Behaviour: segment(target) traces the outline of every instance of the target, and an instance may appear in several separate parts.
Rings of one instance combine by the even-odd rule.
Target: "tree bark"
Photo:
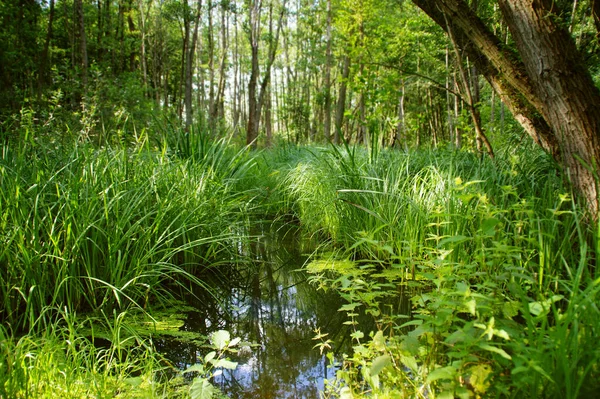
[[[198,37],[198,32],[202,5],[202,1],[198,0],[198,6],[196,14],[194,18],[195,23],[190,44],[189,37],[190,24],[188,21],[186,36],[188,44],[184,45],[185,65],[185,91],[184,95],[185,113],[185,123],[186,129],[189,129],[193,121],[192,91],[193,85],[193,74],[194,58],[196,49],[196,45]]]
[[[340,84],[336,109],[335,124],[334,140],[335,144],[340,144],[340,137],[342,134],[342,130],[344,119],[346,99],[347,87],[347,82],[349,77],[350,69],[350,57],[347,55],[345,55],[343,60],[342,73]]]
[[[600,102],[600,92],[596,87],[573,40],[565,27],[560,24],[558,15],[561,11],[558,4],[551,0],[499,0],[500,9],[515,42],[519,57],[514,56],[485,25],[464,0],[412,0],[415,4],[425,11],[439,25],[444,29],[444,13],[456,31],[458,45],[464,49],[528,133],[564,167],[577,191],[586,202],[588,209],[595,219],[598,215],[598,196],[595,178],[600,152],[598,135],[600,131],[600,111],[597,106]]]
[[[537,109],[549,124],[560,143],[563,164],[575,187],[585,198],[590,211],[596,218],[598,211],[598,189],[594,175],[598,169],[600,158],[599,133],[600,135],[600,92],[594,83],[582,57],[568,31],[553,19],[556,5],[551,0],[499,0],[500,8],[521,56],[527,73],[531,78],[533,90],[543,104]]]
[[[332,101],[331,96],[331,75],[332,53],[332,36],[331,32],[332,18],[331,0],[327,0],[327,16],[326,39],[326,58],[324,80],[324,89],[325,93],[324,104],[324,139],[328,142],[331,138],[331,105]]]
[[[84,17],[82,0],[75,0],[75,10],[77,17],[77,22],[79,33],[79,39],[82,73],[82,83],[84,94],[87,94],[88,76],[88,66],[89,64],[87,50],[87,42],[86,37]]]

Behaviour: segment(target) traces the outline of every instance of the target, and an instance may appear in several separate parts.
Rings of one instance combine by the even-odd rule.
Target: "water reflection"
[[[336,310],[342,305],[342,300],[334,293],[329,294],[319,291],[307,283],[307,275],[300,270],[311,248],[309,242],[301,240],[296,228],[291,224],[277,225],[267,223],[257,226],[259,230],[251,233],[260,237],[245,245],[243,250],[254,259],[251,266],[242,268],[212,284],[216,286],[222,299],[218,301],[206,293],[198,292],[194,305],[200,311],[191,313],[182,329],[207,334],[222,328],[230,331],[231,335],[256,344],[250,351],[243,351],[231,359],[239,362],[237,370],[225,372],[214,381],[230,398],[318,398],[328,372],[332,373],[318,350],[313,349],[315,330],[319,326],[322,332],[330,332],[332,337],[343,332],[344,315]],[[191,344],[159,342],[160,350],[181,368],[194,363],[205,354],[208,350]]]

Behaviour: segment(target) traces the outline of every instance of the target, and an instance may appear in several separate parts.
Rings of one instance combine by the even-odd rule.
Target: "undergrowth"
[[[579,207],[553,162],[544,154],[533,149],[506,151],[497,160],[481,159],[470,153],[447,151],[382,152],[375,158],[358,148],[287,149],[275,155],[275,160],[284,155],[288,164],[279,161],[280,187],[290,212],[295,214],[308,231],[323,236],[322,260],[309,265],[313,282],[323,289],[337,291],[349,302],[341,308],[352,327],[353,352],[338,358],[333,356],[336,344],[319,332],[316,345],[338,365],[337,378],[329,383],[325,396],[342,398],[451,397],[593,397],[600,391],[599,351],[593,337],[600,330],[599,281],[595,266],[598,246],[594,226]],[[379,329],[365,332],[356,320],[361,313],[371,314]],[[404,296],[410,298],[411,308],[397,306]]]

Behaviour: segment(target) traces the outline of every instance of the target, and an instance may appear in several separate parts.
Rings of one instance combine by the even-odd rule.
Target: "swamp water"
[[[319,291],[307,281],[308,275],[302,268],[312,248],[310,242],[302,239],[296,226],[289,224],[272,225],[266,222],[257,234],[260,238],[245,249],[252,258],[252,265],[242,266],[235,276],[228,276],[215,287],[218,300],[202,292],[189,302],[197,311],[189,312],[180,330],[207,335],[218,330],[228,330],[232,336],[254,344],[229,357],[239,364],[235,370],[224,370],[223,374],[215,378],[214,382],[229,398],[274,398],[278,399],[295,398],[318,398],[325,378],[331,378],[334,371],[328,367],[326,357],[313,348],[317,341],[313,340],[317,327],[324,333],[329,333],[328,338],[336,342],[334,349],[346,350],[349,343],[344,337],[349,336],[343,312],[337,311],[344,302],[336,293]],[[155,343],[158,350],[177,367],[183,370],[199,361],[211,350],[192,343],[169,339],[156,339]]]

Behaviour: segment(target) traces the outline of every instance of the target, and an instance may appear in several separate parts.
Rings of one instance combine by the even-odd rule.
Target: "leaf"
[[[442,379],[450,380],[454,379],[456,373],[456,369],[451,366],[444,367],[438,368],[429,373],[425,382],[430,383]]]
[[[383,369],[389,365],[393,364],[389,355],[385,354],[376,358],[373,362],[370,368],[369,373],[371,376],[375,376],[379,374]]]
[[[500,348],[491,345],[485,344],[479,344],[478,346],[482,349],[499,354],[501,356],[509,360],[513,359],[512,358],[507,352]]]
[[[438,248],[442,248],[445,244],[454,243],[461,243],[472,239],[463,235],[456,235],[454,236],[448,237],[443,239],[439,241],[438,246]]]
[[[343,387],[340,391],[340,395],[339,398],[342,399],[353,399],[354,397],[350,388],[346,386],[347,387]]]
[[[491,237],[495,235],[496,231],[496,227],[500,222],[501,221],[495,218],[491,218],[484,220],[481,224],[481,230],[484,236],[486,236]]]
[[[241,341],[241,338],[239,337],[234,338],[230,343],[229,341],[229,347],[234,347],[238,345]]]
[[[372,341],[373,345],[374,348],[379,351],[385,351],[386,347],[386,339],[383,334],[383,333],[380,329],[374,336]]]
[[[143,383],[143,379],[140,377],[133,377],[125,379],[125,382],[129,385],[133,387],[138,387]]]
[[[474,299],[471,300],[465,303],[464,304],[466,308],[472,316],[475,316],[476,314],[476,300]]]
[[[561,300],[565,297],[561,295],[553,295],[552,297],[547,299],[543,301],[533,302],[529,303],[529,312],[535,316],[539,316],[543,313],[546,314],[549,310],[552,304]]]
[[[486,393],[490,386],[490,382],[488,378],[492,372],[492,368],[486,364],[480,364],[470,368],[470,376],[469,381],[472,386],[477,393],[482,394]]]
[[[197,372],[201,374],[204,373],[205,370],[204,365],[200,364],[194,364],[182,372],[185,373]]]
[[[356,307],[360,306],[362,304],[358,303],[350,303],[342,306],[337,310],[340,311],[354,311]]]
[[[214,345],[214,346],[220,350],[224,349],[226,347],[230,340],[230,334],[228,331],[224,330],[220,330],[212,334],[212,341]]]
[[[225,359],[220,359],[217,361],[213,361],[213,364],[215,368],[224,367],[222,368],[233,370],[237,367],[237,362],[233,362]]]
[[[400,359],[401,363],[415,373],[418,371],[418,365],[416,360],[414,356],[406,356],[400,355]]]
[[[356,331],[351,334],[351,337],[357,341],[364,337],[364,333],[361,331]]]
[[[190,395],[191,399],[212,399],[216,391],[215,387],[205,378],[199,378],[194,379],[194,380],[190,389]]]
[[[211,361],[216,357],[216,353],[215,351],[211,351],[211,352],[207,354],[204,358],[204,363],[207,363]]]

